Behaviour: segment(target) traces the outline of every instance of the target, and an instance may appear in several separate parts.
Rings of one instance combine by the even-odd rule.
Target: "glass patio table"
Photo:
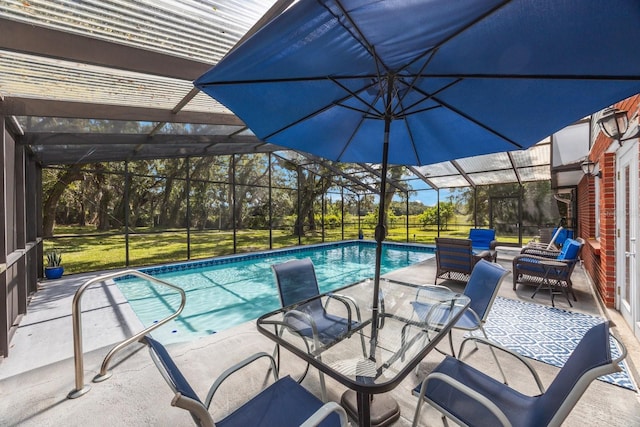
[[[374,315],[372,308],[373,280],[369,279],[263,315],[257,321],[257,328],[261,333],[303,360],[350,389],[342,396],[342,404],[352,416],[357,416],[359,426],[386,425],[399,417],[400,413],[397,403],[387,395],[376,396],[394,389],[438,343],[449,331],[469,305],[470,298],[441,286],[422,286],[384,279],[380,281],[380,310]],[[355,326],[329,339],[306,339],[296,332],[295,325],[300,325],[299,320],[304,317],[305,305],[317,298],[321,299],[329,314],[346,317],[350,316],[344,305],[333,301],[329,296],[338,294],[354,302],[357,307],[351,310],[351,320],[362,319]],[[411,302],[417,299],[433,306],[423,322],[414,315]]]

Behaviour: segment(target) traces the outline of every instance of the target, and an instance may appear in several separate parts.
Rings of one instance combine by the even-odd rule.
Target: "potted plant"
[[[63,274],[64,268],[61,264],[62,257],[60,252],[54,249],[46,254],[47,258],[48,264],[45,268],[45,275],[47,279],[56,279],[60,278]]]

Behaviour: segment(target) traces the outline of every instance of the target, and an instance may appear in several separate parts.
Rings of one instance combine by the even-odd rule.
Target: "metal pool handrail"
[[[111,359],[116,353],[133,342],[136,342],[143,336],[178,316],[182,311],[186,302],[186,295],[183,289],[177,286],[136,270],[126,270],[120,272],[102,275],[89,280],[82,285],[75,293],[72,304],[72,312],[74,347],[75,375],[75,389],[68,394],[68,398],[72,399],[82,396],[90,390],[90,386],[84,384],[83,358],[81,308],[80,304],[82,295],[87,288],[96,283],[102,282],[120,277],[132,275],[146,280],[153,283],[171,288],[179,292],[181,296],[181,302],[178,310],[171,315],[157,322],[118,344],[111,349],[103,361],[99,374],[94,377],[93,382],[99,382],[107,379],[112,375],[108,370],[108,366]]]

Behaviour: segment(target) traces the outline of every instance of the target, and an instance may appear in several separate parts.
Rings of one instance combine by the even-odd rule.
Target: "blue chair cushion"
[[[537,397],[526,396],[490,377],[450,356],[446,356],[444,361],[437,366],[433,372],[439,372],[454,378],[473,389],[486,396],[502,410],[514,426],[531,426],[536,425],[534,420],[528,419],[534,412],[533,407],[536,403]],[[468,425],[487,426],[501,425],[497,418],[476,401],[439,380],[433,379],[427,383],[426,397],[441,407],[446,408],[456,417]],[[414,394],[419,395],[421,384],[414,389]]]
[[[299,426],[313,413],[323,405],[322,401],[308,391],[290,377],[286,376],[273,384],[222,420],[215,423],[217,427],[276,427]],[[318,426],[327,427],[340,425],[340,420],[338,414],[331,414]]]
[[[296,309],[302,311],[310,315],[315,323],[318,333],[318,337],[322,343],[326,344],[336,340],[337,338],[345,336],[349,330],[358,326],[358,322],[354,321],[349,325],[348,319],[330,314],[323,310],[321,304],[318,308],[311,310],[305,310],[303,305]],[[289,317],[286,323],[299,334],[304,337],[313,338],[313,329],[309,323],[298,320],[297,318]]]
[[[474,229],[469,230],[469,239],[472,240],[472,248],[482,250],[490,249],[491,242],[495,240],[495,229]]]
[[[564,243],[560,252],[557,257],[558,260],[576,260],[580,249],[581,245],[578,241],[571,239],[567,239]]]
[[[558,235],[555,240],[554,243],[560,246],[564,245],[565,241],[568,239],[573,239],[573,230],[568,230],[570,229],[563,228]],[[556,236],[555,235],[558,229],[557,227],[553,229],[552,236]]]

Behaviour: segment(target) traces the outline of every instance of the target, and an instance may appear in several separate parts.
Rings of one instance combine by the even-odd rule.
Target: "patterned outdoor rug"
[[[503,346],[524,356],[558,367],[563,366],[567,359],[585,333],[593,326],[603,322],[602,318],[537,304],[497,297],[485,324],[485,330],[489,338]],[[627,366],[622,362],[622,372],[600,377],[600,380],[636,391],[635,385],[628,373]],[[612,357],[614,358],[621,353],[612,338]]]

